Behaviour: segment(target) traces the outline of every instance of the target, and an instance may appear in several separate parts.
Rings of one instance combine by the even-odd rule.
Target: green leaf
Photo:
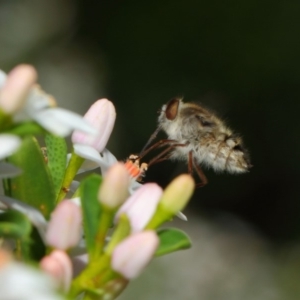
[[[40,125],[33,121],[27,121],[29,122],[25,122],[12,124],[6,132],[7,133],[13,134],[22,137],[30,135],[38,135],[47,133],[47,131],[42,127]]]
[[[29,236],[31,231],[31,224],[27,217],[21,213],[17,211],[13,210],[9,210],[0,214],[0,235],[1,237],[18,238],[22,238],[26,236]]]
[[[80,186],[81,202],[83,213],[83,219],[85,236],[87,249],[90,256],[92,255],[95,245],[95,240],[97,233],[99,221],[101,213],[101,206],[97,198],[98,191],[101,184],[102,180],[101,176],[94,174],[92,174],[82,181]]]
[[[0,236],[6,238],[10,238],[17,239],[17,244],[16,242],[17,250],[18,254],[21,255],[23,260],[29,259],[29,250],[31,242],[30,236],[32,229],[31,223],[26,216],[19,212],[14,210],[9,210],[0,214]]]
[[[161,229],[157,231],[158,236],[160,240],[160,244],[157,250],[156,251],[155,256],[159,256],[163,255],[180,250],[187,249],[191,247],[191,242],[189,238],[183,231],[173,228],[169,228],[165,229]]]
[[[40,210],[45,217],[49,218],[50,214],[54,208],[55,196],[53,182],[43,156],[39,145],[35,138],[29,136],[24,139],[22,145],[16,153],[9,157],[8,161],[22,169],[23,173],[19,176],[10,179],[10,196],[26,203]]]
[[[67,147],[65,139],[49,134],[45,136],[45,141],[47,149],[48,167],[53,181],[56,197],[57,198],[61,188],[65,173],[66,167],[67,151]]]

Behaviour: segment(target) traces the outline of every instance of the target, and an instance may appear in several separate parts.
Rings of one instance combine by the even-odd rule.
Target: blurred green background
[[[216,112],[233,128],[243,136],[254,166],[248,174],[236,176],[205,171],[210,184],[198,190],[185,212],[191,221],[185,223],[177,220],[176,225],[186,230],[195,242],[192,249],[155,260],[140,278],[133,282],[120,298],[124,300],[139,299],[199,299],[203,300],[244,299],[299,299],[300,261],[300,201],[299,197],[300,149],[299,131],[300,127],[300,42],[299,1],[286,0],[276,1],[200,1],[192,0],[154,1],[38,0],[0,1],[0,67],[7,72],[18,63],[26,62],[34,65],[39,71],[39,82],[47,92],[53,94],[60,105],[83,114],[94,100],[105,97],[113,101],[117,111],[117,122],[108,147],[120,160],[132,153],[138,153],[156,127],[157,110],[173,96],[184,96],[184,100],[202,103]],[[154,181],[164,186],[179,173],[186,171],[186,166],[165,161],[149,170],[145,182]]]

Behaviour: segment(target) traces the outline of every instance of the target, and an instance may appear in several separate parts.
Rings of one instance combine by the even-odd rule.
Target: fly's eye
[[[196,115],[196,117],[200,122],[202,126],[207,127],[211,127],[215,124],[212,122],[210,122],[204,119],[202,116]]]
[[[176,98],[175,98],[171,100],[167,103],[167,104],[165,112],[166,116],[167,119],[172,121],[173,120],[176,118],[178,111],[179,104],[180,100]]]

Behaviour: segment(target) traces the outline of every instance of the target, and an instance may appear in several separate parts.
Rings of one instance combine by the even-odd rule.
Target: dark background
[[[205,171],[209,181],[207,186],[197,190],[186,212],[192,216],[191,229],[197,242],[191,256],[193,263],[201,259],[200,250],[210,237],[216,235],[229,244],[228,253],[241,255],[240,261],[251,261],[241,269],[242,278],[252,274],[240,293],[234,287],[226,298],[213,293],[202,295],[203,299],[297,299],[300,264],[299,238],[300,234],[299,163],[300,143],[299,139],[300,117],[299,85],[300,81],[300,2],[291,0],[263,1],[223,1],[219,0],[201,1],[192,0],[154,1],[107,1],[27,0],[27,1],[0,1],[0,61],[2,68],[7,71],[17,64],[24,62],[33,64],[38,70],[43,88],[56,97],[60,106],[84,113],[92,102],[103,97],[109,98],[116,106],[117,122],[108,147],[119,159],[124,159],[131,153],[139,152],[156,127],[157,110],[170,99],[176,96],[183,96],[185,100],[201,103],[215,111],[231,127],[242,135],[254,166],[248,174],[240,175],[216,174],[210,170]],[[145,182],[154,181],[165,187],[177,174],[186,171],[186,166],[177,163],[163,162],[149,170]],[[255,285],[257,273],[272,277],[271,291],[279,288],[288,292],[282,296],[278,290],[272,294],[252,294],[246,289]],[[176,288],[168,293],[161,286],[160,293],[161,297],[148,299],[175,299]],[[224,243],[216,244],[212,241],[212,249],[222,251]],[[225,274],[220,282],[212,280],[212,290],[227,278]],[[252,261],[262,266],[262,270],[251,269]],[[191,276],[197,279],[199,269],[191,270]],[[206,262],[215,260],[202,253]],[[185,299],[198,299],[200,293]],[[232,269],[231,273],[240,276],[239,271]],[[164,277],[172,281],[173,274],[169,274]],[[231,280],[241,286],[237,277]],[[199,279],[204,288],[207,283]],[[231,264],[222,267],[230,270]],[[153,286],[158,287],[158,282],[154,280]],[[270,260],[272,265],[263,265]]]
[[[122,124],[123,132],[118,142],[123,146],[116,150],[120,157],[139,151],[156,126],[157,109],[172,97],[182,95],[186,101],[199,101],[214,110],[244,137],[245,143],[249,150],[254,167],[249,174],[240,176],[216,175],[208,171],[209,185],[197,191],[191,206],[194,211],[205,211],[209,213],[220,211],[232,212],[251,222],[271,240],[299,238],[300,203],[298,195],[299,161],[298,157],[299,149],[299,92],[300,72],[299,15],[300,3],[296,1],[192,1],[177,1],[100,1],[80,2],[80,20],[77,38],[94,47],[99,47],[104,53],[109,68],[108,95],[116,105],[118,113],[118,124]],[[153,179],[164,186],[177,172],[176,164],[162,163],[149,172],[146,181]]]

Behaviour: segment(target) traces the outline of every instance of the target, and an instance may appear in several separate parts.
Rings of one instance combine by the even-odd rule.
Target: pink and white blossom
[[[61,288],[66,292],[69,289],[72,278],[72,265],[71,261],[69,257],[64,251],[59,250],[55,250],[47,256],[43,257],[44,258],[40,261],[40,265],[41,269],[42,269],[56,280]]]
[[[84,133],[75,130],[72,136],[72,141],[74,145],[74,149],[76,154],[82,157],[89,159],[93,157],[97,162],[99,153],[104,149],[110,136],[114,126],[116,115],[115,108],[111,101],[104,99],[100,99],[92,105],[84,116],[85,120],[96,129],[98,135],[91,135]],[[98,156],[95,151],[92,150],[96,150],[98,153]],[[83,145],[84,147],[78,146]]]
[[[25,103],[26,99],[28,96],[30,91],[37,79],[37,72],[32,66],[23,64],[14,68],[8,75],[5,81],[4,81],[2,89],[0,91],[0,108],[7,114],[12,114],[16,112],[22,108]]]
[[[19,65],[12,70],[7,76],[4,72],[0,71],[0,107],[5,113],[13,115],[12,116],[13,121],[18,123],[32,120],[38,123],[49,132],[63,137],[69,135],[74,129],[91,134],[96,134],[96,130],[78,114],[69,111],[61,108],[54,107],[56,104],[54,98],[43,91],[35,83],[37,76],[36,71],[33,66],[27,65]]]
[[[54,248],[62,250],[66,250],[77,245],[81,238],[82,234],[82,219],[81,208],[76,204],[69,200],[65,200],[59,203],[51,215],[46,234],[46,243]]]
[[[100,202],[107,207],[113,209],[118,207],[125,201],[128,196],[128,187],[130,178],[126,168],[125,168],[124,164],[119,162],[113,165],[108,171],[100,187],[98,194],[98,198]]]
[[[146,183],[133,194],[127,200],[120,208],[116,215],[116,222],[120,215],[124,213],[127,215],[130,221],[131,227],[132,232],[138,232],[144,229],[147,224],[154,214],[163,192],[162,188],[155,183]]]
[[[145,231],[130,235],[128,238],[124,239],[121,243],[117,245],[113,252],[112,257],[111,266],[113,270],[119,273],[123,276],[128,279],[132,279],[137,277],[151,260],[156,250],[159,245],[159,239],[154,231]]]
[[[34,268],[24,264],[20,262],[13,261],[2,249],[0,252],[0,272],[1,294],[1,299],[11,300],[16,299],[45,300],[62,300],[63,298],[56,293],[57,286],[56,282],[52,278],[45,274],[40,270]]]

